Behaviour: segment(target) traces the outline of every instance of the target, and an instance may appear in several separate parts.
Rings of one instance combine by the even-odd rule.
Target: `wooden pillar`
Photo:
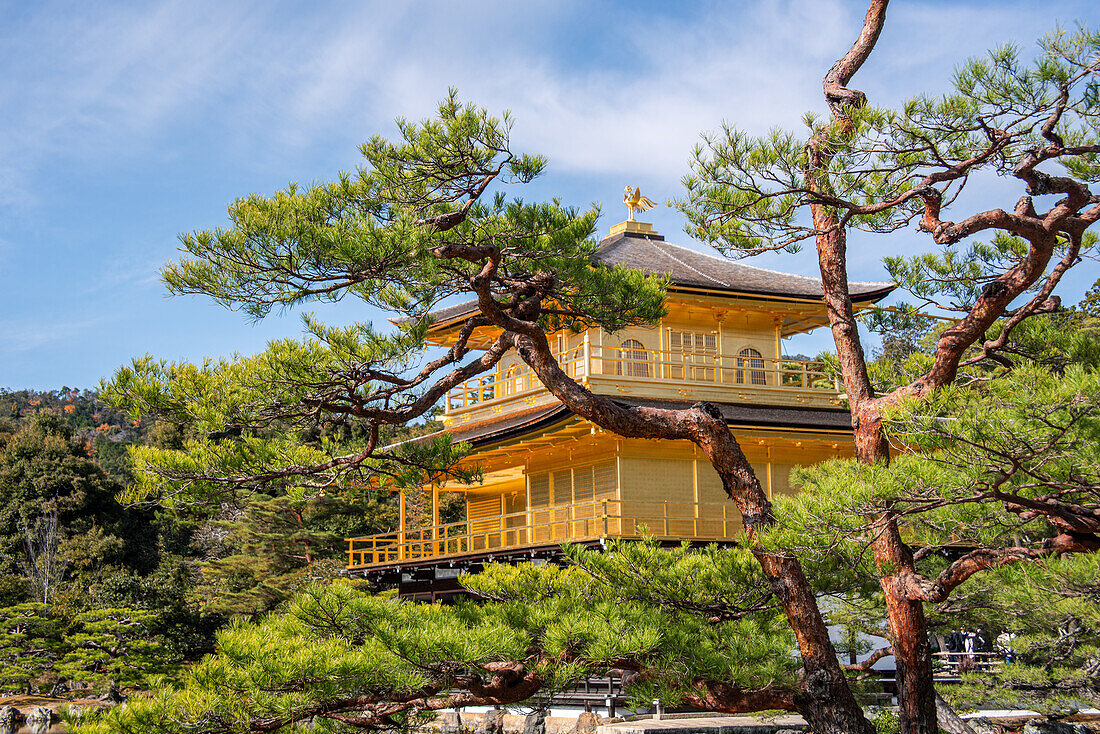
[[[723,360],[724,356],[723,343],[724,336],[723,329],[723,325],[726,315],[724,312],[718,312],[716,316],[718,326],[717,349],[717,369],[716,380],[719,384],[723,382]]]
[[[693,537],[699,537],[698,526],[698,520],[700,516],[699,479],[699,460],[696,455],[692,461],[693,503],[694,501],[693,524]],[[693,454],[698,454],[698,447],[693,447]]]
[[[524,469],[525,499],[525,520],[524,537],[522,542],[526,543],[530,543],[534,542],[535,534],[532,525],[533,521],[531,500],[530,479],[530,468],[529,464],[525,464]]]
[[[775,362],[773,362],[774,369],[772,370],[773,380],[773,385],[780,386],[780,378],[781,342],[781,320],[777,317],[774,322],[775,326]]]
[[[659,358],[657,368],[653,373],[661,379],[667,379],[668,375],[668,371],[666,363],[671,361],[670,355],[668,351],[663,317],[659,320],[658,327],[658,346]]]
[[[439,490],[438,485],[433,482],[432,487],[432,497],[431,501],[432,519],[432,526],[433,554],[437,554],[440,552],[438,543],[439,535]]]
[[[406,498],[404,490],[399,490],[399,520],[398,543],[398,560],[404,559],[406,554],[405,550],[406,530]]]
[[[617,535],[621,535],[625,533],[624,524],[626,521],[626,511],[624,501],[626,497],[624,490],[622,459],[622,453],[624,448],[623,439],[616,440],[616,493],[615,495],[618,520],[617,524],[613,524]],[[633,532],[633,526],[630,531]]]
[[[774,322],[775,326],[775,361],[770,364],[772,365],[771,374],[772,384],[779,387],[781,382],[780,377],[782,373],[782,366],[779,361],[783,358],[783,339],[780,319],[777,315]]]
[[[591,364],[590,333],[590,329],[586,329],[583,334],[583,358],[584,382],[588,384],[588,379],[592,373]]]

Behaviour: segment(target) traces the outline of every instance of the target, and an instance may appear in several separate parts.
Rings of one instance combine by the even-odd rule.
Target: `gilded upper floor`
[[[566,372],[596,393],[634,398],[825,408],[841,405],[840,389],[818,363],[783,358],[782,339],[828,324],[819,279],[756,267],[668,243],[645,224],[632,222],[617,226],[594,255],[594,266],[625,266],[670,277],[665,316],[653,327],[628,329],[612,334],[594,328],[578,333],[563,330],[551,335],[551,345]],[[513,351],[500,360],[494,372],[479,376],[453,389],[445,399],[444,423],[449,427],[478,422],[556,401]],[[439,310],[429,338],[440,346],[453,343],[464,320],[477,310],[472,301]],[[884,298],[894,287],[891,283],[852,282],[851,291],[857,310]],[[473,346],[487,347],[497,334],[487,328],[470,339]]]

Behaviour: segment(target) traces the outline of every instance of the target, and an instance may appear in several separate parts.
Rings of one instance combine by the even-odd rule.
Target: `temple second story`
[[[650,328],[631,328],[612,334],[593,328],[579,333],[563,330],[551,335],[551,345],[566,372],[597,394],[620,396],[624,398],[705,401],[759,405],[834,407],[841,405],[838,387],[817,362],[783,358],[782,340],[828,324],[819,279],[755,267],[671,244],[645,223],[629,221],[616,226],[594,255],[596,266],[620,265],[670,277],[665,318]],[[444,407],[444,425],[458,427],[557,402],[513,351],[503,357],[493,372],[468,381],[449,392]],[[440,346],[452,344],[463,322],[477,310],[472,301],[439,310],[429,338]],[[853,282],[851,288],[856,308],[867,307],[891,292],[893,283]],[[487,346],[497,334],[487,329],[470,340],[472,344]]]

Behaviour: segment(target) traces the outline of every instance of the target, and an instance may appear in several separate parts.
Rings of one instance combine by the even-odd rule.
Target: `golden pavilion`
[[[575,415],[552,396],[513,351],[490,372],[455,388],[446,397],[442,419],[448,434],[475,447],[467,461],[482,468],[484,482],[470,486],[429,486],[419,494],[431,497],[431,511],[412,528],[402,494],[399,528],[388,534],[349,539],[348,570],[412,598],[433,599],[458,591],[457,575],[488,562],[554,558],[565,541],[597,546],[610,538],[636,538],[646,534],[664,542],[734,542],[742,529],[739,515],[708,461],[691,442],[625,439]],[[852,455],[850,416],[840,389],[818,363],[783,357],[782,339],[828,324],[819,279],[759,268],[668,243],[648,224],[631,219],[614,226],[595,254],[596,265],[621,265],[670,276],[665,315],[658,325],[610,334],[595,328],[579,333],[563,331],[550,335],[561,366],[590,390],[628,404],[676,408],[707,400],[720,408],[770,496],[789,492],[791,467]],[[429,339],[442,347],[451,344],[476,305],[473,301],[438,310]],[[892,292],[892,283],[853,282],[850,289],[857,309],[869,307]],[[439,492],[463,492],[466,516],[461,522],[439,523]],[[474,346],[488,347],[493,334],[475,335]]]

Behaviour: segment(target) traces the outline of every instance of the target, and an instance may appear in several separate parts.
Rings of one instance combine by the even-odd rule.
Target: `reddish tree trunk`
[[[896,521],[887,515],[878,519],[882,525],[872,543],[876,563],[884,572],[879,581],[885,596],[887,616],[895,658],[901,731],[907,734],[937,734],[938,730],[927,624],[922,602],[909,599],[900,582],[900,574],[914,571],[912,554],[901,540]],[[848,286],[845,233],[830,211],[822,207],[814,207],[815,226],[821,231],[817,243],[825,302],[852,412],[856,459],[867,464],[890,463],[890,449],[882,428],[882,422],[867,369],[865,356],[858,333]]]
[[[896,522],[891,518],[885,518],[883,527],[874,541],[872,546],[878,568],[894,570],[892,574],[882,576],[879,581],[885,597],[887,617],[895,660],[901,730],[907,734],[939,734],[936,699],[932,675],[932,660],[928,629],[922,601],[910,598],[904,587],[904,576],[914,571],[914,562],[912,554],[901,538]]]
[[[856,458],[863,463],[889,463],[890,455],[855,318],[848,283],[845,229],[832,209],[819,203],[811,206],[825,304],[852,414]],[[911,601],[902,591],[897,574],[913,568],[912,555],[900,539],[896,522],[888,516],[879,519],[884,525],[872,543],[878,568],[888,571],[879,580],[885,596],[897,672],[900,726],[904,734],[938,734],[927,627],[921,602]],[[835,120],[842,125],[850,120],[848,110],[866,103],[864,94],[846,86],[873,50],[885,21],[887,0],[871,0],[861,33],[849,51],[836,62],[823,79],[823,90]],[[810,140],[807,183],[811,190],[829,191],[828,182],[820,179],[829,171],[830,145],[817,137]]]

